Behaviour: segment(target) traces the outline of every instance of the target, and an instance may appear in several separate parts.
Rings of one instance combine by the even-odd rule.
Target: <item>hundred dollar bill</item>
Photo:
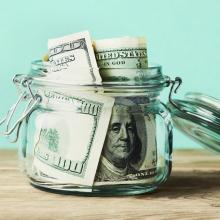
[[[143,80],[143,76],[146,77],[147,75],[146,71],[142,70],[148,68],[147,48],[146,41],[144,37],[123,37],[121,38],[98,40],[93,42],[96,58],[100,71],[101,76],[104,82],[123,82],[128,83],[137,81],[138,83]]]
[[[95,185],[131,184],[152,182],[156,178],[157,172],[157,159],[156,126],[154,115],[148,113],[146,104],[141,105],[140,103],[141,99],[137,97],[132,99],[119,97],[115,101],[109,126],[102,152],[102,154],[97,172],[94,186]],[[147,102],[143,100],[143,103]]]
[[[50,80],[68,83],[73,84],[85,84],[85,83],[89,84],[93,83],[100,84],[102,80],[99,73],[97,63],[96,61],[91,39],[88,31],[84,31],[86,32],[81,32],[59,38],[53,39],[48,39],[48,48],[49,52],[48,57],[51,67],[49,68],[46,80]]]
[[[116,68],[116,69],[121,68],[133,69],[134,68],[147,68],[148,66],[147,53],[147,48],[146,41],[144,37],[123,37],[121,38],[107,39],[101,40],[97,40],[93,42],[95,53],[96,58],[99,68],[105,68],[109,69]]]
[[[52,109],[52,111],[38,111],[36,119],[34,145],[34,160],[32,169],[35,172],[43,174],[45,178],[53,180],[53,182],[75,184],[87,186],[92,186],[106,134],[111,114],[112,107],[114,102],[114,98],[93,94],[85,94],[81,93],[77,95],[69,95],[47,90],[45,90],[41,95],[44,101],[42,105],[47,109]]]

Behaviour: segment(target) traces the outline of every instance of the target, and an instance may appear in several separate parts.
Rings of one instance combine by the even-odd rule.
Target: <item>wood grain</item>
[[[154,193],[137,196],[113,197],[84,197],[69,195],[62,195],[45,192],[32,187],[22,173],[19,172],[16,152],[12,150],[0,150],[0,219],[19,220],[34,219],[42,220],[57,219],[55,220],[78,219],[88,220],[99,219],[119,220],[124,219],[130,220],[132,219],[163,220],[167,219],[172,220],[176,219],[181,220],[185,219],[196,220],[208,220],[213,219],[220,220],[220,157],[206,151],[184,150],[174,151],[174,162],[172,175],[169,180]]]

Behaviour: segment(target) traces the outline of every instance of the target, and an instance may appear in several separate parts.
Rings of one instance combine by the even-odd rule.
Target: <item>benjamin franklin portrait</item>
[[[137,173],[137,167],[133,166],[141,160],[142,144],[141,140],[138,133],[137,124],[135,117],[134,110],[133,112],[134,103],[121,103],[122,101],[120,99],[120,103],[116,102],[113,108],[112,112],[112,116],[110,122],[103,149],[102,154],[96,176],[96,181],[119,181],[126,180],[128,175]],[[144,117],[140,118],[144,121]]]

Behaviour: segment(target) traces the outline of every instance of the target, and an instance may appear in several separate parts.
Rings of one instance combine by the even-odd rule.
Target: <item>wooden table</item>
[[[110,219],[114,220],[121,219],[134,220],[143,219],[151,220],[164,219],[171,219],[208,220],[213,219],[220,220],[220,157],[206,151],[188,150],[180,150],[174,152],[174,163],[172,175],[167,183],[162,186],[154,193],[136,196],[112,197],[84,197],[69,195],[62,195],[45,192],[30,186],[25,177],[19,172],[16,152],[12,150],[0,150],[0,219],[9,220],[19,219],[23,220],[30,219],[46,220],[53,219],[58,220],[73,219],[81,219],[85,220],[89,219]]]

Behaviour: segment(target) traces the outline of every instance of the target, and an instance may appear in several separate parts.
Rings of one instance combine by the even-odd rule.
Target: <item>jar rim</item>
[[[48,61],[44,61],[39,59],[35,60],[34,59],[31,63],[31,68],[34,69],[42,70],[46,68],[47,67],[51,66],[49,62]],[[154,63],[149,63],[147,68],[140,68],[143,69],[149,69],[147,70],[156,69],[160,69],[163,67],[160,64],[156,63],[152,62]],[[141,69],[139,68],[122,68],[125,69]],[[93,69],[101,69],[99,68],[90,68]],[[113,68],[116,69],[122,69],[120,68]],[[81,69],[86,69],[84,68],[78,68]]]
[[[52,80],[48,80],[46,76],[47,76],[47,68],[51,66],[48,62],[45,62],[41,60],[35,60],[31,62],[31,68],[30,72],[27,76],[31,77],[34,84],[42,85],[47,86],[74,86],[72,87],[80,86],[93,87],[118,88],[142,89],[145,88],[153,90],[160,90],[169,85],[170,78],[167,76],[162,74],[162,66],[154,63],[150,64],[148,68],[139,69],[135,68],[131,69],[118,69],[120,68],[111,69],[112,75],[104,74],[107,69],[103,69],[95,68],[100,71],[100,73],[102,80],[101,84],[94,83],[89,82],[71,83],[68,81],[61,81],[63,82]],[[120,75],[121,71],[125,71],[128,76],[126,79]],[[77,71],[88,71],[88,68],[81,68]]]

